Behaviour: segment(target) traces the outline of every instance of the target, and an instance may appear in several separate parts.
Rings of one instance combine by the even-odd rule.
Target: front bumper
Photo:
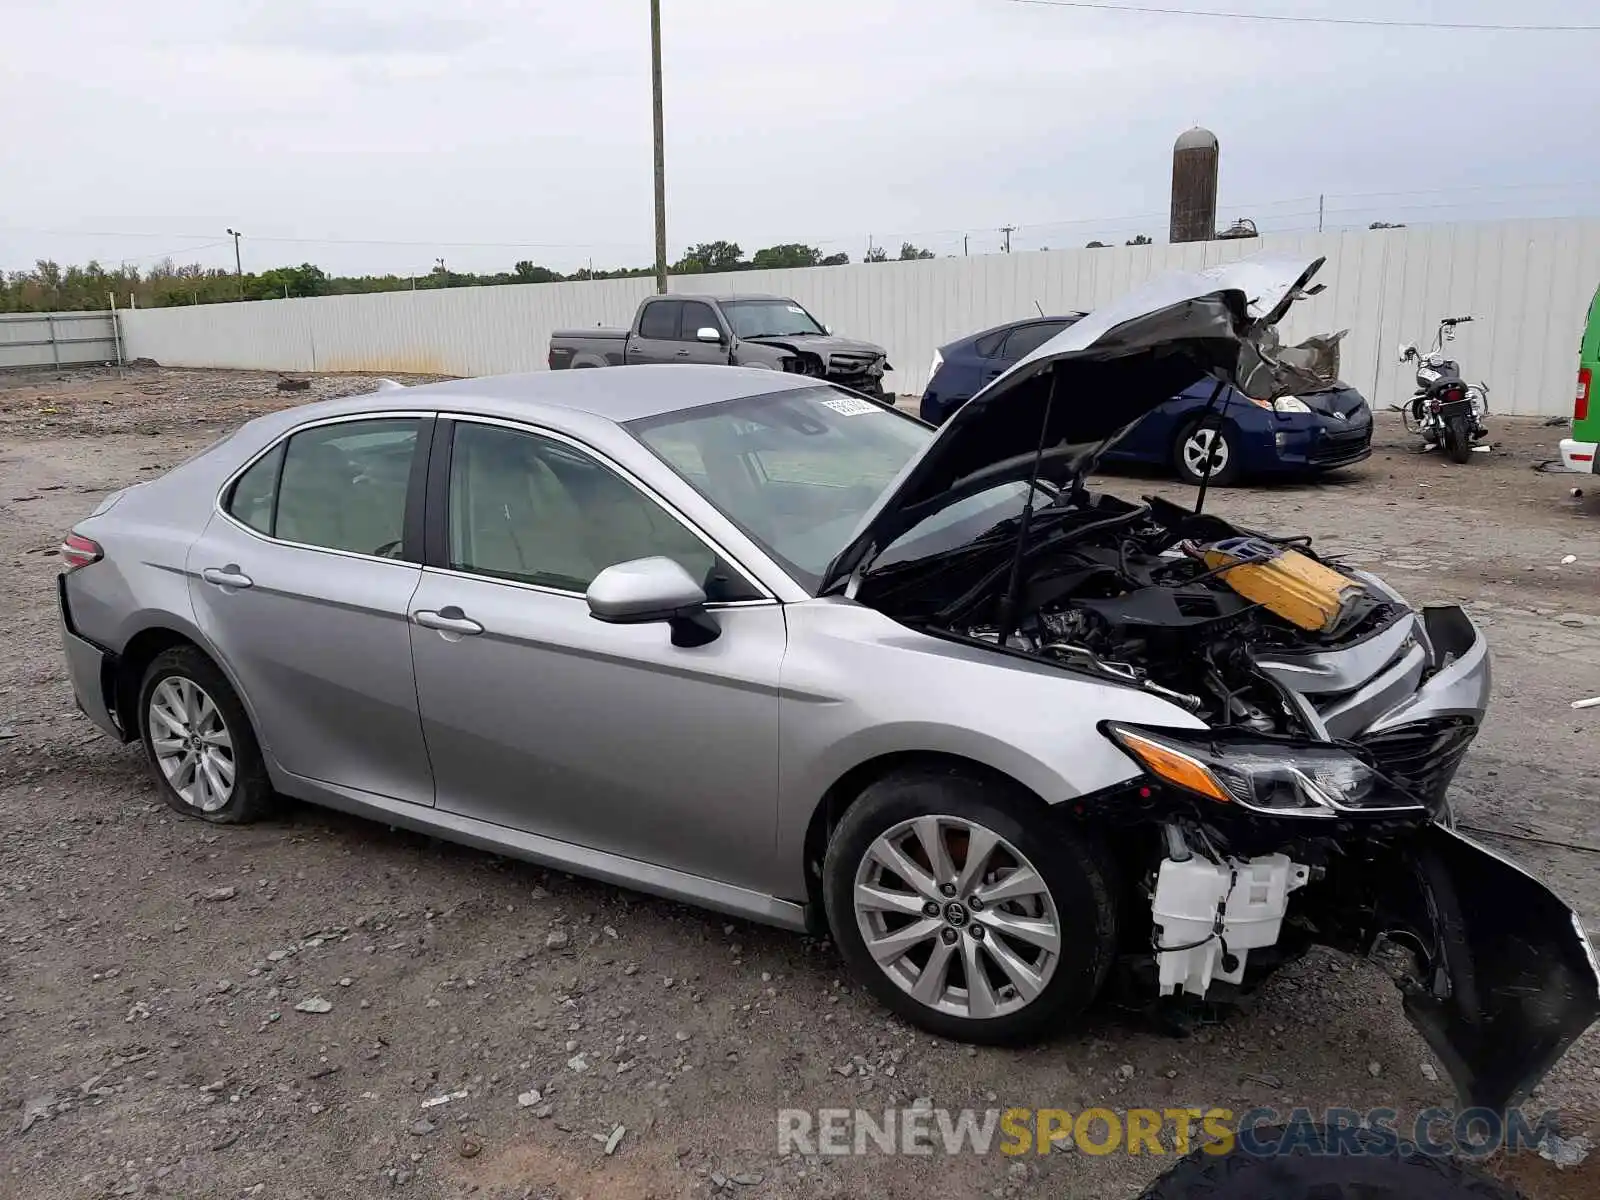
[[[1414,777],[1430,797],[1441,798],[1486,710],[1492,681],[1488,642],[1464,610],[1457,606],[1435,606],[1407,614],[1358,643],[1338,650],[1278,651],[1257,656],[1257,664],[1298,705],[1307,722],[1331,738],[1363,741],[1393,774]],[[1398,605],[1405,603],[1378,579],[1362,573],[1363,581]]]
[[[78,634],[72,624],[66,589],[66,576],[58,576],[58,613],[65,659],[77,706],[97,726],[120,741],[126,739],[107,702],[110,655],[101,647]]]
[[[1385,938],[1412,949],[1416,970],[1399,976],[1406,1014],[1447,1068],[1463,1104],[1501,1111],[1522,1101],[1565,1051],[1600,1015],[1600,966],[1576,913],[1544,884],[1489,849],[1438,823],[1427,826],[1372,871],[1368,885],[1375,908],[1366,948]]]
[[[1362,461],[1370,456],[1373,426],[1370,414],[1362,411],[1351,419],[1341,420],[1321,414],[1301,415],[1275,418],[1269,430],[1259,435],[1260,446],[1253,458],[1260,457],[1260,465],[1252,464],[1250,469],[1264,471],[1318,471],[1335,469]]]
[[[1589,474],[1600,474],[1600,443],[1579,441],[1568,437],[1560,442],[1561,457],[1565,470],[1576,473]]]

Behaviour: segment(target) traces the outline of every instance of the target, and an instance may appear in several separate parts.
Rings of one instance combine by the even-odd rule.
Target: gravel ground
[[[940,1107],[1394,1106],[1450,1105],[1451,1091],[1377,968],[1318,953],[1275,978],[1248,1010],[1181,1040],[1109,1012],[1032,1049],[983,1051],[933,1040],[896,1021],[846,982],[832,947],[304,806],[249,829],[218,829],[179,818],[161,803],[135,751],[117,747],[75,712],[58,651],[53,600],[56,543],[101,494],[169,467],[249,416],[306,397],[276,392],[274,375],[146,369],[0,381],[0,752],[0,1195],[46,1198],[153,1194],[179,1196],[652,1197],[1131,1197],[1166,1161],[1149,1155],[820,1159],[776,1153],[777,1108],[883,1108],[925,1099]],[[1600,931],[1599,711],[1573,712],[1567,702],[1600,692],[1600,487],[1575,500],[1571,479],[1532,472],[1562,434],[1536,422],[1496,419],[1497,450],[1462,467],[1419,453],[1386,416],[1373,460],[1322,483],[1213,492],[1214,511],[1303,533],[1380,571],[1419,601],[1465,601],[1494,641],[1496,705],[1458,783],[1465,821],[1497,832],[1496,846],[1549,878]],[[1593,1131],[1600,1095],[1600,1036],[1590,1035],[1552,1071],[1534,1105],[1563,1109],[1570,1132]],[[1509,1168],[1533,1198],[1600,1194],[1596,1162],[1562,1172],[1528,1157]],[[371,377],[316,377],[314,397],[369,389]],[[1108,479],[1122,493],[1185,491],[1156,479]]]

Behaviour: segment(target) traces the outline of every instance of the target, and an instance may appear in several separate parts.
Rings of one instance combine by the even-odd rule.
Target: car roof
[[[1032,324],[1043,322],[1064,320],[1075,321],[1081,319],[1087,314],[1081,310],[1043,316],[1036,315],[1005,322],[958,338],[941,347],[941,352],[966,346],[988,336]]]
[[[789,297],[772,294],[755,293],[715,294],[671,293],[666,295],[651,297],[650,301],[667,300],[701,301],[723,304],[747,301],[780,302],[791,304],[798,303]]]
[[[438,408],[469,414],[517,420],[535,420],[574,430],[597,421],[616,424],[778,392],[826,386],[819,379],[767,370],[696,364],[642,364],[604,369],[574,369],[452,380],[418,386],[387,389],[302,406],[274,414],[265,420],[290,426],[321,418],[372,412]]]

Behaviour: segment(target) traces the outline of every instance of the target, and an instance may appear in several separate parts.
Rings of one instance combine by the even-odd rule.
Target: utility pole
[[[1011,253],[1011,235],[1017,228],[1012,225],[1008,225],[998,229],[1004,236],[1004,243],[1003,248],[1005,253]]]
[[[667,293],[667,264],[665,210],[664,130],[662,84],[660,0],[650,0],[652,67],[652,94],[654,149],[654,186],[656,277],[657,290],[660,295]]]
[[[238,298],[243,301],[242,270],[240,251],[240,243],[241,233],[229,227],[227,232],[234,240],[236,260],[236,275]]]

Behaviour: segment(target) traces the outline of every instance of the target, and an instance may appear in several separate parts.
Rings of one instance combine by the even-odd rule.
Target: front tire
[[[952,769],[923,768],[897,772],[869,786],[847,812],[831,836],[823,867],[824,904],[835,941],[853,975],[885,1005],[913,1024],[936,1035],[969,1042],[1006,1043],[1027,1039],[1082,1012],[1097,996],[1113,957],[1116,914],[1107,860],[1096,846],[1064,829],[1015,786]]]
[[[259,746],[242,705],[223,672],[194,646],[177,646],[160,653],[146,669],[139,695],[139,727],[152,774],[168,805],[181,814],[220,824],[240,824],[257,820],[270,810],[273,794]]]
[[[1186,484],[1199,485],[1205,477],[1207,455],[1211,460],[1209,485],[1224,487],[1235,484],[1242,474],[1236,436],[1230,428],[1215,418],[1201,422],[1195,422],[1184,429],[1177,439],[1174,450],[1174,465],[1178,475]]]

